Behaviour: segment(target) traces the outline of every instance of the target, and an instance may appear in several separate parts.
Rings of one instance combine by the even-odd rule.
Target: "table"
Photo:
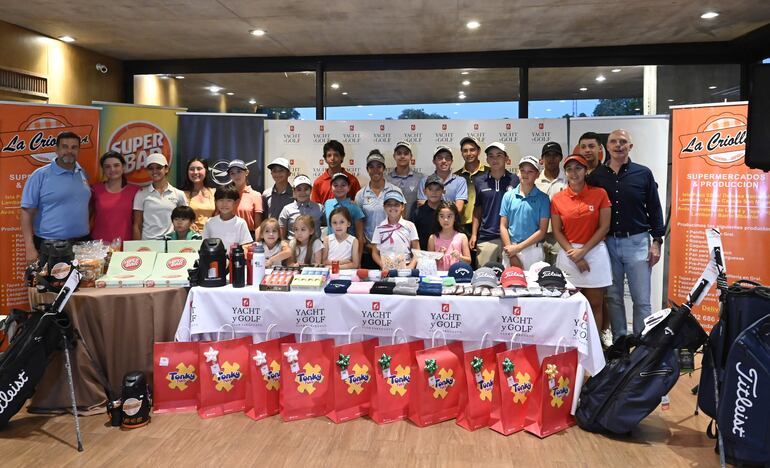
[[[180,341],[211,339],[220,331],[223,337],[229,337],[229,323],[238,336],[253,335],[256,341],[263,340],[268,327],[274,323],[277,332],[300,333],[306,326],[316,336],[346,337],[353,328],[355,333],[389,338],[398,327],[408,336],[430,340],[435,330],[443,330],[448,340],[462,340],[467,349],[478,349],[483,334],[488,333],[491,341],[513,341],[517,343],[556,346],[561,340],[561,345],[576,348],[578,352],[578,375],[582,375],[584,370],[593,376],[604,367],[605,362],[597,329],[587,300],[580,292],[568,298],[527,297],[523,298],[500,298],[485,296],[414,296],[359,294],[327,294],[321,291],[265,292],[255,287],[236,288],[229,285],[218,288],[195,287],[190,290],[177,331]],[[578,378],[576,392],[578,395],[584,379]],[[578,401],[575,397],[573,411]]]
[[[172,341],[188,294],[186,288],[123,288],[107,289],[85,288],[74,292],[65,308],[93,356],[98,361],[114,391],[119,394],[124,374],[134,370],[144,371],[151,385],[153,367],[152,363],[153,343],[157,341]],[[71,407],[62,353],[55,353],[29,405],[28,411],[45,413],[68,411]],[[79,342],[74,353],[73,374],[78,405],[86,414],[104,412],[106,395],[96,369]],[[53,295],[31,294],[31,302],[52,301]]]

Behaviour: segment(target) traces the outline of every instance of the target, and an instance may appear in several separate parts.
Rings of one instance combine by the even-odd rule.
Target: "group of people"
[[[516,174],[506,169],[509,159],[504,143],[496,142],[484,146],[470,135],[459,142],[464,166],[453,173],[454,152],[447,146],[438,146],[431,158],[436,171],[426,176],[412,169],[413,150],[409,142],[398,142],[393,150],[394,168],[388,171],[386,157],[378,150],[370,151],[365,162],[370,181],[362,187],[356,177],[341,166],[346,152],[342,143],[331,139],[322,149],[328,168],[314,181],[302,174],[291,179],[289,161],[277,157],[268,166],[274,184],[261,194],[248,184],[249,169],[242,160],[230,161],[227,172],[233,183],[214,188],[206,159],[191,158],[179,190],[167,180],[169,166],[164,154],[150,154],[144,162],[152,182],[142,189],[127,183],[125,176],[126,160],[113,150],[99,158],[104,180],[91,186],[77,160],[81,138],[69,131],[58,135],[55,161],[32,172],[23,190],[21,220],[28,262],[37,259],[41,239],[101,239],[109,243],[117,239],[174,239],[221,238],[226,246],[261,241],[266,249],[267,266],[339,263],[340,268],[415,268],[417,249],[440,252],[437,268],[444,271],[459,261],[483,266],[491,262],[526,269],[543,259],[564,271],[575,286],[580,288],[591,304],[599,331],[611,324],[613,337],[627,334],[623,292],[626,277],[633,301],[633,332],[642,330],[644,318],[650,314],[651,267],[659,260],[664,228],[658,189],[650,169],[629,160],[633,142],[628,132],[621,129],[610,132],[605,146],[610,156],[601,162],[601,136],[590,132],[580,136],[577,153],[565,156],[558,142],[546,142],[539,157],[528,155],[518,161]]]

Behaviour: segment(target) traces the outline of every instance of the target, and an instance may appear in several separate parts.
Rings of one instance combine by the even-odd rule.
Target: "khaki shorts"
[[[502,242],[499,238],[477,243],[478,254],[477,255],[479,267],[483,267],[487,262],[500,262],[502,249]]]

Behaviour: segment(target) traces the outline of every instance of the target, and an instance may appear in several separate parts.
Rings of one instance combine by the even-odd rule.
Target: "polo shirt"
[[[586,184],[580,193],[576,193],[569,187],[555,195],[551,201],[551,214],[556,214],[560,216],[562,223],[562,229],[567,239],[571,243],[585,244],[593,235],[599,226],[600,212],[601,208],[610,208],[611,204],[607,194],[604,189]]]
[[[394,185],[400,189],[406,199],[405,213],[410,214],[415,206],[420,188],[424,183],[422,174],[412,169],[410,169],[407,175],[404,176],[398,175],[395,168],[385,175],[386,181]]]
[[[386,192],[397,189],[397,187],[389,182],[385,182],[385,184],[378,196],[370,187],[368,183],[356,194],[355,199],[356,204],[360,207],[364,215],[364,231],[366,239],[370,241],[375,229],[387,216],[384,210],[384,197]]]
[[[287,239],[290,240],[294,238],[294,225],[296,218],[302,215],[309,215],[315,220],[315,233],[317,238],[320,238],[323,210],[321,205],[312,201],[300,202],[295,201],[285,206],[282,210],[278,218],[280,227],[284,229],[287,233]]]
[[[429,237],[433,234],[436,222],[436,210],[430,207],[427,202],[422,205],[417,206],[413,211],[411,218],[416,227],[418,233],[421,250],[427,250]]]
[[[249,230],[253,231],[257,228],[255,220],[257,213],[263,213],[263,204],[261,194],[257,191],[253,190],[250,185],[246,185],[240,193],[240,199],[236,202],[235,209],[236,215],[246,221]]]
[[[179,206],[187,206],[187,199],[182,191],[174,187],[169,183],[163,193],[158,192],[152,184],[141,189],[134,198],[133,209],[138,210],[143,212],[143,219],[141,237],[142,240],[153,239],[162,239],[173,230],[171,215],[173,209]]]
[[[443,198],[445,201],[454,202],[457,200],[461,200],[468,201],[468,187],[464,178],[455,174],[450,174],[448,178],[444,182],[444,193]],[[425,177],[421,182],[418,194],[418,200],[426,200],[427,198],[424,192],[424,186],[427,179]]]
[[[28,177],[22,192],[21,208],[33,208],[37,210],[33,222],[33,228],[34,234],[43,239],[73,239],[85,236],[89,233],[89,204],[91,196],[91,190],[87,180],[87,175],[80,165],[76,163],[74,170],[70,171],[59,166],[54,159],[49,165],[38,168]]]
[[[349,234],[354,236],[356,235],[355,226],[356,221],[364,219],[364,215],[360,207],[349,199],[344,199],[341,201],[333,198],[324,202],[324,209],[327,225],[329,228],[329,232],[333,231],[331,227],[330,218],[331,212],[336,208],[340,206],[347,208],[351,215],[352,221],[350,228],[348,230]]]
[[[322,204],[331,199],[335,198],[331,185],[331,174],[327,168],[313,183],[311,194],[311,200]],[[361,187],[357,178],[351,173],[343,168],[340,171],[348,176],[350,187],[348,196],[352,200]]]
[[[472,172],[466,170],[464,166],[453,174],[463,177],[466,181],[468,192],[468,199],[461,216],[461,222],[463,225],[472,223],[475,204],[476,199],[475,180],[478,176],[482,175],[487,172],[489,168],[482,163],[481,162],[476,171]]]
[[[415,240],[419,240],[418,233],[415,224],[401,218],[394,224],[389,224],[387,219],[381,222],[375,229],[371,242],[378,246],[381,255],[394,254],[398,255],[401,254],[406,255],[409,260],[411,257],[411,242]]]
[[[512,190],[519,184],[519,177],[506,170],[501,179],[496,179],[491,176],[491,172],[487,171],[475,179],[476,206],[482,207],[482,216],[477,235],[479,241],[486,241],[499,238],[500,234],[499,228],[500,224],[500,208],[505,194]]]
[[[179,239],[177,234],[174,230],[165,236],[165,240],[199,240],[203,239],[202,235],[195,232],[190,229],[187,233],[184,239]]]
[[[278,218],[281,212],[284,207],[292,202],[293,202],[293,190],[290,184],[281,192],[277,192],[275,186],[273,186],[263,191],[262,195],[263,201],[263,208],[267,212],[267,217],[279,219]]]
[[[552,200],[555,194],[558,193],[567,187],[567,182],[563,171],[560,172],[556,179],[550,180],[545,176],[545,170],[542,170],[535,182],[535,186]]]
[[[539,227],[540,220],[550,218],[550,201],[547,195],[546,195],[535,186],[525,196],[521,194],[521,184],[507,193],[503,197],[499,212],[499,217],[506,216],[508,221],[508,231],[511,241],[517,243],[523,242],[531,236]]]

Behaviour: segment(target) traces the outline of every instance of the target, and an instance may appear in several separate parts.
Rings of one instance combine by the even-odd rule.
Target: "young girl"
[[[358,240],[347,232],[352,224],[352,218],[350,213],[346,207],[338,207],[331,211],[329,218],[330,222],[330,226],[333,234],[327,236],[324,240],[323,256],[325,265],[331,265],[333,261],[338,261],[340,269],[358,269],[360,262],[360,254]]]
[[[292,254],[291,249],[286,241],[281,240],[279,224],[278,220],[274,218],[268,218],[261,223],[259,227],[259,239],[264,245],[266,261],[265,266],[269,268],[283,265],[283,261],[289,259]]]
[[[394,187],[384,193],[384,210],[387,218],[376,227],[372,236],[372,258],[382,269],[387,270],[399,268],[415,268],[418,259],[412,255],[412,249],[419,249],[419,240],[417,230],[413,223],[402,218],[403,213],[406,202],[402,193],[399,189]]]
[[[444,253],[444,257],[436,261],[438,270],[444,271],[448,270],[451,265],[458,262],[463,262],[470,263],[471,260],[468,237],[461,231],[460,218],[459,213],[454,203],[446,202],[442,202],[437,211],[434,232],[430,237],[428,241],[428,250],[438,252]]]
[[[322,264],[323,242],[315,236],[315,222],[312,216],[308,215],[301,215],[294,221],[294,238],[289,243],[292,254],[291,266],[310,265]]]

